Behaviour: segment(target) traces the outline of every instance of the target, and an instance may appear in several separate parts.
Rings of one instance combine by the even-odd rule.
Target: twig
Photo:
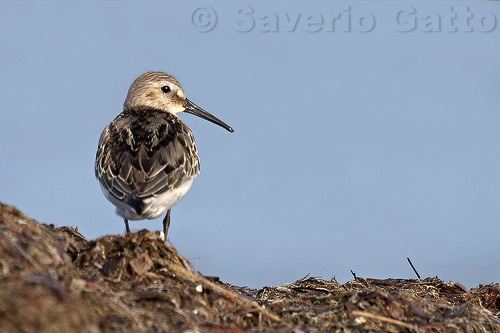
[[[411,261],[409,257],[407,257],[407,261],[408,261],[411,267],[417,276],[419,280],[420,278],[421,280],[421,277]]]
[[[304,277],[298,280],[299,281],[303,281],[307,279],[310,275],[310,273],[307,273]]]
[[[377,315],[371,313],[359,311],[355,310],[351,312],[352,315],[357,316],[378,320],[380,321],[389,323],[403,327],[413,330],[416,332],[418,332],[417,328],[414,326],[404,322],[386,317]]]
[[[42,273],[42,269],[41,268],[28,254],[21,246],[12,240],[10,238],[4,231],[1,227],[0,229],[0,235],[6,239],[26,260],[40,273]]]
[[[311,287],[291,287],[290,289],[298,291],[317,291],[325,293],[332,294],[330,293],[332,292],[325,288]]]
[[[350,270],[350,271],[356,281],[357,278],[356,273],[352,270]]]
[[[292,327],[289,324],[275,314],[261,306],[257,302],[252,300],[248,300],[240,295],[233,293],[229,290],[209,280],[202,276],[198,275],[194,272],[186,269],[187,270],[176,270],[175,274],[182,277],[186,278],[194,282],[201,283],[203,284],[203,289],[211,288],[211,289],[220,295],[228,295],[229,299],[237,304],[241,305],[245,305],[255,310],[266,317],[276,322],[288,327]]]

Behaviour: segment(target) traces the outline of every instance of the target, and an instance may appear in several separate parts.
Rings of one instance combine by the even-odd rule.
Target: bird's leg
[[[165,239],[165,242],[167,239],[167,235],[170,223],[170,215],[171,209],[168,209],[167,213],[164,219],[163,220],[163,231]]]
[[[124,221],[126,229],[126,233],[130,233],[130,231],[129,224],[127,219],[124,219]]]

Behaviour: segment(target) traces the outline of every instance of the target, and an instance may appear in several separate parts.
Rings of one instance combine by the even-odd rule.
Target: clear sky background
[[[220,276],[226,282],[254,287],[292,282],[308,274],[328,279],[334,276],[342,283],[352,278],[349,269],[366,278],[411,278],[415,277],[405,258],[410,256],[422,276],[437,276],[472,287],[480,283],[500,282],[500,2],[488,1],[302,1],[294,3],[283,0],[242,2],[212,1],[0,1],[0,200],[13,205],[41,222],[76,226],[88,239],[125,232],[123,222],[114,212],[114,207],[105,199],[94,177],[93,167],[99,136],[104,127],[119,113],[131,82],[141,73],[152,70],[167,71],[178,78],[190,99],[234,127],[234,134],[188,114],[180,116],[195,134],[203,168],[187,196],[173,208],[169,239],[203,274]],[[161,230],[161,219],[130,223],[133,229]],[[333,18],[337,17],[335,31],[331,31]],[[450,23],[456,13],[454,32]],[[442,25],[434,25],[437,14]]]

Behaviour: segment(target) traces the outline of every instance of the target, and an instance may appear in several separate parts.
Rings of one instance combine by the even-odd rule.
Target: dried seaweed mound
[[[234,286],[197,274],[189,262],[156,234],[145,230],[120,236],[107,236],[89,242],[74,228],[42,224],[30,219],[13,207],[0,204],[0,332],[211,332],[270,331],[318,332],[500,332],[500,284],[481,286],[468,291],[458,283],[445,283],[437,278],[413,280],[396,280],[356,279],[341,286],[335,279],[327,281],[314,278],[303,279],[277,287],[265,287],[259,290]]]
[[[261,304],[265,304],[283,320],[298,327],[311,328],[320,331],[353,332],[500,332],[500,285],[479,286],[469,292],[458,283],[445,283],[436,277],[421,280],[411,279],[387,279],[383,280],[357,278],[340,286],[335,279],[328,281],[311,278],[297,281],[291,284],[278,287],[266,287],[257,292],[256,297]]]

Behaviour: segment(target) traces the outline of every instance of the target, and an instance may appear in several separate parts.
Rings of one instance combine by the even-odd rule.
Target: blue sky
[[[14,205],[41,222],[76,226],[88,238],[124,232],[123,223],[101,192],[92,169],[101,130],[120,112],[130,83],[143,72],[157,69],[175,75],[190,99],[234,127],[234,134],[190,115],[180,115],[196,137],[202,170],[189,193],[173,208],[169,239],[203,274],[220,276],[223,281],[255,287],[291,282],[308,274],[342,282],[352,278],[349,269],[364,277],[414,278],[405,257],[411,257],[421,275],[457,281],[471,287],[480,283],[499,282],[498,236],[500,232],[500,30],[500,3],[491,1],[315,1],[292,3],[284,1],[212,2],[136,1],[0,1],[1,120],[0,125],[0,200]],[[161,219],[130,223],[133,229],[161,230]]]

